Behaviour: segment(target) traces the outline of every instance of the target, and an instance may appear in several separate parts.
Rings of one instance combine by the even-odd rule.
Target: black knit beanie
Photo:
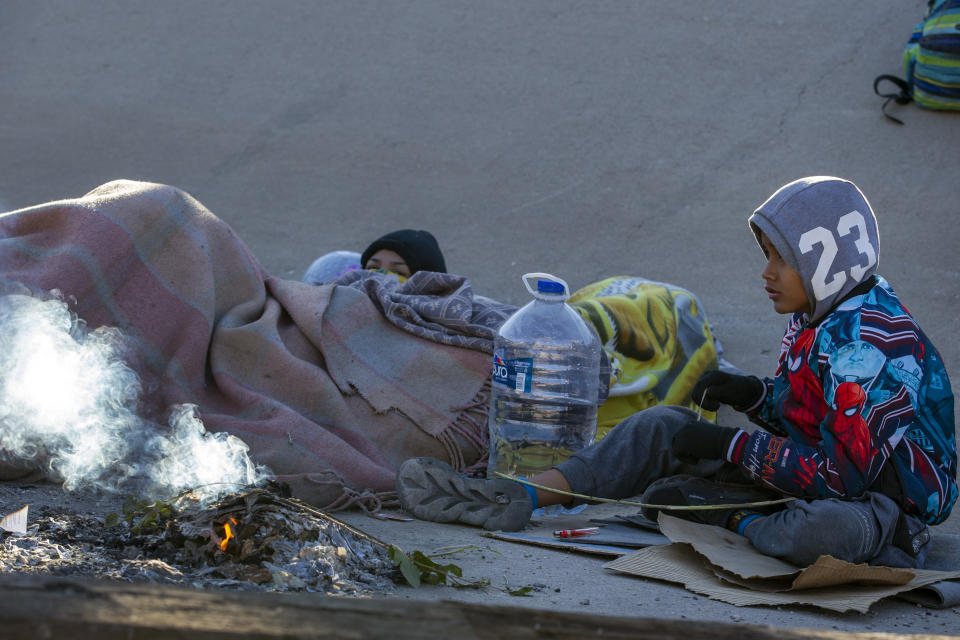
[[[409,267],[411,275],[419,270],[447,273],[443,255],[436,240],[432,234],[423,230],[402,229],[387,234],[376,240],[365,249],[361,257],[361,264],[363,269],[371,256],[382,249],[392,250],[402,257]]]

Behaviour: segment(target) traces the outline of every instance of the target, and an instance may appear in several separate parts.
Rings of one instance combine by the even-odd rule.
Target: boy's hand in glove
[[[744,411],[758,402],[764,394],[764,385],[756,376],[746,376],[730,374],[725,372],[714,370],[703,374],[692,389],[692,399],[705,410],[714,411],[718,409],[720,403],[728,404],[738,411]]]
[[[723,459],[734,463],[739,462],[740,447],[730,447],[736,439],[738,446],[740,440],[746,438],[748,434],[740,429],[716,425],[712,423],[700,421],[692,421],[677,431],[672,440],[671,447],[673,453],[683,462],[694,463],[701,459]]]

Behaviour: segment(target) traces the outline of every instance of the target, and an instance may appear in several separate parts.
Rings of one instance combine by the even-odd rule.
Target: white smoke
[[[262,483],[272,475],[263,467],[256,467],[248,456],[248,446],[240,439],[225,433],[207,433],[193,405],[177,405],[171,413],[169,434],[155,435],[147,444],[147,454],[154,493],[170,495],[189,488],[201,493],[219,493]]]
[[[0,452],[4,458],[42,467],[49,478],[60,481],[69,490],[94,486],[115,491],[136,487],[142,498],[164,499],[191,488],[207,498],[264,482],[271,475],[266,468],[253,465],[246,443],[226,433],[207,433],[192,404],[171,407],[168,426],[163,426],[137,415],[142,392],[140,380],[122,358],[124,338],[116,328],[100,328],[91,332],[60,298],[42,299],[28,295],[11,294],[0,296]]]

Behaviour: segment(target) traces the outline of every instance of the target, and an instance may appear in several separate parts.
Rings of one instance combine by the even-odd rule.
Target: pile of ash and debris
[[[399,574],[389,555],[389,546],[309,505],[267,489],[251,489],[206,505],[185,494],[174,500],[143,503],[128,499],[120,510],[106,515],[64,515],[64,510],[46,505],[20,534],[0,531],[0,571],[7,573],[79,576],[122,581],[176,584],[198,588],[211,587],[245,590],[318,592],[333,595],[380,593],[392,590]],[[8,504],[2,504],[0,516],[9,514]]]

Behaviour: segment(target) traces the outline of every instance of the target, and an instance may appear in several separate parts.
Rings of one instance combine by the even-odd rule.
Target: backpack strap
[[[882,111],[886,117],[898,124],[903,125],[904,123],[899,119],[887,113],[886,108],[891,101],[895,101],[897,104],[904,105],[912,101],[909,84],[904,80],[895,76],[889,75],[879,75],[874,82],[874,90],[877,95],[887,98],[882,107]],[[899,89],[899,93],[880,93],[878,86],[881,81],[889,81],[896,85]]]

